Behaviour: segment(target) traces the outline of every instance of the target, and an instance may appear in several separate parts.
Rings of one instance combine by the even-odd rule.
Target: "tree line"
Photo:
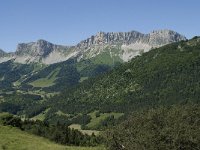
[[[69,128],[69,127],[64,124],[60,124],[58,121],[56,125],[52,125],[47,122],[45,122],[37,120],[36,121],[32,120],[26,120],[22,121],[19,117],[16,117],[10,114],[4,114],[6,115],[1,115],[0,119],[0,123],[3,125],[8,125],[19,128],[20,129],[23,131],[50,139],[50,140],[60,144],[66,145],[85,146],[94,146],[98,145],[102,143],[102,138],[93,134],[91,135],[84,134],[77,130]]]

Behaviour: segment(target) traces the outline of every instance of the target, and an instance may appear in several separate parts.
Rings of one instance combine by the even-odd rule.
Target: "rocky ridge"
[[[84,59],[89,59],[101,54],[105,52],[111,57],[119,57],[123,61],[127,61],[136,56],[142,54],[140,53],[146,52],[153,48],[162,46],[173,42],[177,42],[182,40],[186,40],[186,38],[178,33],[170,30],[157,30],[148,34],[144,34],[136,31],[126,32],[99,32],[95,35],[87,39],[82,41],[74,46],[68,46],[56,45],[51,43],[44,40],[39,40],[36,42],[26,43],[22,43],[18,44],[17,49],[15,53],[6,54],[6,53],[0,50],[0,62],[2,62],[13,59],[15,62],[22,63],[38,62],[46,64],[51,64],[59,62],[64,61],[70,58],[75,58],[79,60]]]

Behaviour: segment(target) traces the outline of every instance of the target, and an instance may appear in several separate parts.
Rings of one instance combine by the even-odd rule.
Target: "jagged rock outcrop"
[[[116,32],[118,33],[110,32],[107,33],[103,32],[98,32],[95,36],[91,36],[91,38],[89,38],[77,44],[77,47],[82,48],[87,48],[93,45],[110,44],[115,44],[119,43],[123,44],[127,44],[127,45],[132,43],[139,42],[144,43],[148,43],[149,45],[156,46],[163,44],[167,44],[172,42],[176,42],[181,40],[185,40],[186,38],[176,32],[169,30],[156,30],[158,31],[154,31],[149,34],[143,34],[139,32],[135,31],[127,32]]]
[[[148,51],[152,48],[159,47],[173,42],[177,42],[182,40],[186,40],[186,38],[178,33],[170,30],[158,30],[152,32],[148,34],[143,34],[139,32],[135,31],[127,32],[119,32],[115,33],[111,32],[108,33],[102,32],[97,33],[97,35],[87,39],[79,43],[76,47],[79,50],[83,50],[79,53],[82,53],[79,58],[83,58],[87,59],[93,57],[100,54],[105,51],[104,50],[112,49],[112,52],[109,53],[113,53],[113,49],[116,57],[116,55],[119,57],[124,61],[127,61],[136,56],[144,52]]]
[[[124,43],[130,43],[134,42],[139,38],[141,38],[145,36],[145,35],[136,31],[133,31],[129,32],[116,32],[118,33],[111,32],[107,33],[103,32],[98,32],[95,36],[91,36],[91,38],[89,38],[81,42],[77,45],[77,47],[82,48],[87,48],[93,45],[109,44]]]
[[[93,58],[105,52],[112,58],[115,57],[119,57],[123,61],[127,61],[136,56],[144,52],[148,51],[152,48],[159,47],[173,42],[177,42],[182,40],[186,40],[186,38],[178,33],[170,30],[158,30],[152,32],[148,34],[144,34],[136,31],[126,32],[109,32],[107,33],[103,32],[99,32],[94,36],[82,41],[75,46],[70,46],[72,47],[66,46],[56,45],[51,43],[44,40],[39,40],[36,42],[26,43],[22,43],[17,46],[17,50],[14,54],[7,56],[3,55],[4,53],[0,51],[1,62],[8,60],[13,59],[17,62],[22,63],[39,62],[47,64],[50,64],[59,62],[64,61],[70,58],[75,58],[79,60],[84,59],[88,59]]]
[[[27,43],[22,43],[18,44],[16,52],[16,55],[25,55],[36,56],[40,56],[45,57],[53,51],[57,49],[59,46],[53,44],[44,40],[39,40],[36,42],[29,43],[25,44]]]
[[[47,41],[41,39],[35,42],[26,43],[22,43],[18,44],[16,51],[17,52],[11,53],[8,55],[1,56],[1,62],[13,59],[15,62],[22,63],[38,62],[46,64],[51,64],[66,60],[67,58],[68,60],[68,54],[70,47],[66,46],[58,45],[53,44]]]

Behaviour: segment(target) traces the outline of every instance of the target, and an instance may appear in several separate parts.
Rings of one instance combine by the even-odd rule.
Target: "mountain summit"
[[[18,44],[16,52],[16,55],[25,55],[36,56],[40,56],[44,57],[46,56],[54,50],[56,46],[55,46],[51,43],[44,40],[39,40],[36,42],[29,43],[25,44],[27,43],[22,43]]]
[[[99,32],[94,36],[92,36],[86,40],[83,41],[78,44],[79,47],[83,46],[87,48],[92,45],[109,44],[114,44],[118,43],[127,44],[127,45],[132,43],[139,42],[144,43],[148,43],[153,46],[157,46],[161,44],[167,44],[171,42],[183,40],[186,38],[176,32],[169,30],[157,30],[155,31],[154,31],[149,34],[143,34],[139,32],[135,31],[127,32],[109,32],[107,33],[103,32]]]
[[[90,59],[88,58],[94,57],[100,54],[105,53],[109,53],[112,58],[117,57],[123,61],[127,61],[136,56],[144,52],[146,52],[153,48],[159,47],[170,43],[177,42],[182,40],[186,40],[186,38],[178,33],[170,30],[157,30],[148,34],[144,34],[136,31],[126,32],[107,32],[109,33],[102,32],[98,32],[95,36],[91,36],[91,37],[85,40],[80,42],[76,47],[77,50],[80,50],[81,58]]]
[[[94,35],[87,39],[82,41],[74,46],[68,46],[56,45],[44,40],[39,40],[36,42],[26,43],[22,43],[18,44],[16,52],[6,55],[0,52],[1,62],[13,59],[15,62],[22,63],[38,62],[46,64],[51,64],[59,62],[64,61],[70,58],[74,58],[78,60],[94,58],[98,56],[103,59],[102,57],[107,57],[107,59],[111,59],[124,62],[128,61],[132,58],[144,52],[146,52],[153,48],[162,46],[170,43],[177,42],[182,40],[186,40],[186,38],[178,33],[174,31],[168,30],[157,30],[148,34],[144,34],[136,31],[124,32],[99,32],[95,35]]]

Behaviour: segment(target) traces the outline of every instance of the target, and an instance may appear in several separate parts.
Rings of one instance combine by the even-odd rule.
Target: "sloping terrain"
[[[103,64],[96,64],[91,61],[81,61],[77,63],[75,60],[71,59],[64,62],[59,63],[50,65],[36,64],[37,63],[27,64],[17,64],[12,61],[5,62],[0,64],[0,112],[5,111],[16,114],[21,115],[25,115],[28,117],[32,117],[47,109],[47,106],[43,104],[48,98],[62,91],[67,88],[70,88],[89,78],[94,77],[109,71],[114,66],[110,66]]]
[[[54,64],[50,65],[46,65],[37,63],[25,64],[18,64],[11,61],[0,63],[0,92],[4,93],[7,92],[19,90],[20,91],[24,91],[26,92],[31,91],[37,93],[39,93],[35,91],[44,91],[48,93],[55,92],[59,92],[66,88],[70,87],[77,84],[90,77],[93,77],[106,72],[110,70],[112,66],[109,66],[105,64],[98,64],[91,61],[86,61],[76,62],[75,60],[71,59],[64,62]]]
[[[8,126],[1,126],[0,124],[0,136],[1,134],[0,143],[0,150],[20,150],[24,149],[29,150],[102,150],[105,148],[101,147],[82,147],[66,146],[60,145],[50,141],[44,138],[27,133],[20,130],[16,128]]]
[[[57,94],[65,89],[69,89],[92,77],[96,77],[101,74],[108,72],[115,67],[137,55],[141,55],[143,52],[147,52],[152,48],[183,40],[185,40],[185,37],[173,31],[167,30],[158,30],[148,34],[143,34],[135,31],[127,32],[108,33],[102,32],[97,33],[97,35],[93,36],[71,47],[58,45],[53,44],[44,40],[39,40],[36,42],[26,43],[22,43],[18,45],[16,52],[12,53],[7,53],[0,49],[0,110],[9,110],[9,112],[14,112],[20,114],[27,114],[27,111],[31,106],[35,112],[31,112],[31,114],[39,115],[38,112],[49,108],[43,104],[48,98]],[[30,113],[28,117],[33,117]],[[23,97],[28,97],[28,100],[27,100]],[[20,99],[15,99],[16,96]],[[11,110],[10,107],[15,109]]]
[[[1,99],[0,110],[8,111],[8,112],[22,115],[26,115],[31,118],[38,115],[48,109],[44,116],[45,120],[56,123],[58,121],[64,122],[68,124],[80,124],[87,128],[92,118],[90,117],[89,113],[96,111],[100,111],[100,113],[108,113],[112,114],[113,112],[122,113],[127,113],[133,110],[148,107],[154,107],[160,105],[170,105],[176,103],[187,103],[188,101],[199,102],[199,72],[200,42],[198,36],[188,41],[183,41],[167,45],[160,48],[154,49],[135,58],[130,62],[120,65],[112,71],[101,76],[84,81],[84,78],[93,77],[110,70],[109,66],[95,64],[91,61],[87,60],[76,63],[76,61],[72,60],[47,66],[43,66],[42,70],[38,69],[32,76],[28,76],[22,80],[12,80],[11,86],[14,82],[17,86],[15,88],[23,92],[14,92],[13,94],[7,93],[8,94],[2,93]],[[49,100],[47,94],[41,95],[42,92],[61,91],[67,89],[58,96],[53,97]],[[105,120],[113,122],[113,116],[108,116]],[[7,61],[5,69],[11,64]],[[44,87],[44,85],[50,84],[52,86]],[[4,74],[9,76],[11,73],[9,72]],[[4,81],[5,76],[2,75],[2,81]],[[63,114],[58,115],[58,112],[62,112]],[[27,68],[31,70],[30,67],[31,63]],[[100,122],[100,124],[105,124],[105,122]],[[37,96],[42,95],[42,98]],[[28,93],[29,95],[23,95]],[[99,125],[95,126],[99,128]]]
[[[196,150],[200,148],[200,130],[199,125],[200,127],[200,121],[199,117],[200,113],[200,108],[198,104],[189,104],[185,105],[176,105],[168,107],[162,107],[146,110],[140,111],[136,111],[129,116],[126,120],[115,127],[109,128],[106,132],[105,136],[107,140],[106,141],[107,145],[110,150],[117,150],[121,149],[128,150],[140,150],[144,149],[153,150],[175,150],[179,149],[186,150]]]
[[[134,60],[120,66],[109,73],[97,78],[86,81],[76,87],[67,90],[60,95],[53,97],[48,103],[48,107],[52,108],[48,115],[51,116],[54,111],[60,110],[67,114],[81,113],[86,114],[92,111],[99,110],[102,112],[130,112],[137,109],[141,109],[147,107],[155,107],[161,105],[169,105],[177,103],[199,102],[200,78],[200,38],[196,37],[188,41],[184,41],[167,45],[153,50],[133,59]]]

